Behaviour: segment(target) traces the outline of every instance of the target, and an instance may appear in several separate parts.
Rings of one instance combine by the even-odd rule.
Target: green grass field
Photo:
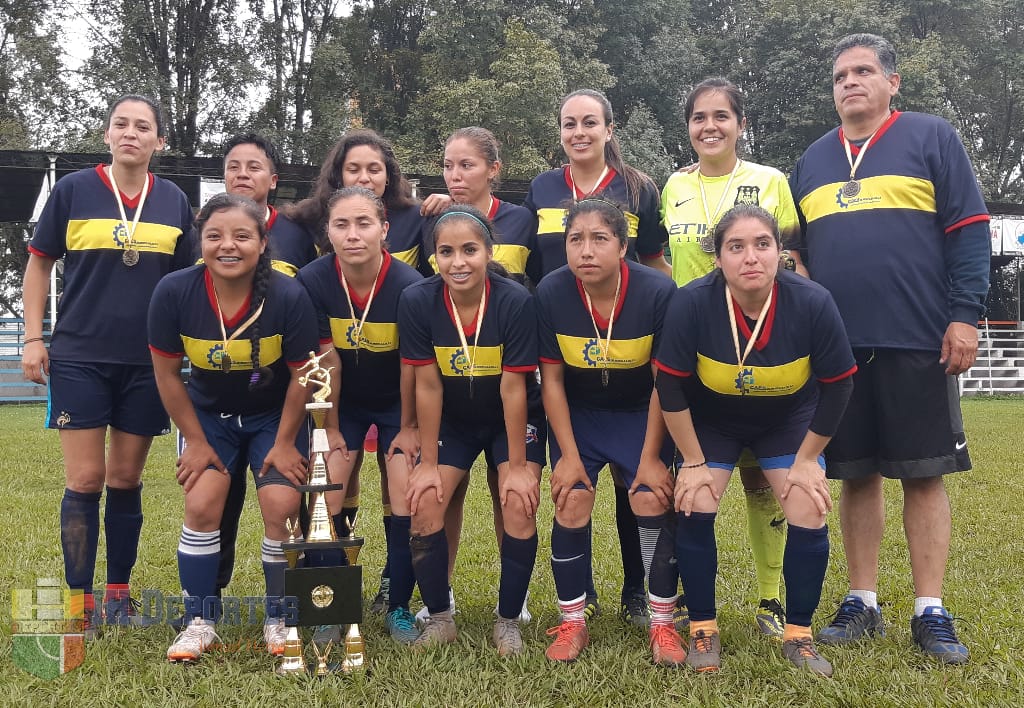
[[[965,400],[964,410],[975,470],[948,478],[955,527],[944,600],[960,620],[957,628],[973,655],[966,667],[944,668],[911,649],[909,625],[913,596],[900,516],[901,498],[897,485],[887,487],[888,528],[883,546],[879,594],[889,629],[887,638],[850,649],[823,649],[835,667],[835,678],[823,680],[794,670],[781,659],[778,644],[757,634],[750,617],[755,590],[738,480],[725,498],[717,525],[720,551],[719,604],[724,651],[722,671],[712,676],[651,666],[645,632],[625,626],[615,615],[621,575],[608,480],[602,480],[595,526],[595,569],[605,613],[591,624],[592,644],[576,664],[555,667],[544,659],[545,631],[557,618],[549,560],[550,500],[541,508],[541,546],[531,588],[532,623],[525,629],[526,655],[500,661],[490,644],[499,568],[484,478],[478,474],[470,489],[463,542],[455,578],[460,636],[456,645],[418,655],[396,646],[385,635],[381,618],[369,617],[363,626],[372,672],[353,678],[291,680],[274,677],[271,657],[250,648],[206,657],[196,666],[168,665],[164,654],[175,633],[169,627],[107,628],[100,640],[88,645],[84,666],[53,681],[41,681],[12,665],[10,627],[11,588],[32,588],[37,577],[61,577],[63,570],[59,542],[58,508],[63,485],[57,434],[42,429],[42,406],[0,406],[0,705],[162,705],[185,706],[272,705],[290,708],[345,704],[390,705],[661,705],[676,701],[705,705],[1020,705],[1024,691],[1024,672],[1017,653],[1024,645],[1021,576],[1024,529],[1018,476],[1024,454],[1024,400]],[[173,477],[173,440],[158,439],[145,474],[145,528],[132,587],[179,593],[175,551],[181,522],[182,494]],[[376,470],[362,478],[364,595],[374,593],[384,551]],[[233,595],[261,595],[262,579],[258,549],[262,530],[257,510],[250,504],[244,515],[238,565],[230,591]],[[828,622],[847,586],[836,513],[832,513],[832,558],[815,627]],[[220,634],[226,644],[261,640],[259,626],[225,627]],[[97,580],[104,578],[102,538]]]

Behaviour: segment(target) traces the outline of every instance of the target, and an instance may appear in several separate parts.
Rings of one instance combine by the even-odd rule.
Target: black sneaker
[[[926,654],[948,664],[963,664],[969,661],[969,652],[966,646],[958,640],[953,624],[953,618],[942,606],[930,606],[925,609],[924,614],[911,618],[911,630],[914,643]]]
[[[867,608],[861,599],[855,596],[847,595],[840,606],[831,624],[820,630],[816,638],[819,643],[834,645],[845,644],[859,640],[869,636],[885,636],[883,620],[879,609]]]
[[[584,611],[585,618],[589,621],[591,619],[600,615],[601,611],[597,595],[591,595],[586,595]]]
[[[650,614],[647,594],[642,590],[630,590],[622,596],[620,607],[620,616],[623,621],[634,626],[646,627],[650,625]]]
[[[390,578],[382,576],[379,589],[372,602],[369,610],[371,614],[386,614],[389,608],[390,586]]]

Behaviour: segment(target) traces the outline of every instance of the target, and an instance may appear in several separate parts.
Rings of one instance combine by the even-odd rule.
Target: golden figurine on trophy
[[[327,472],[326,457],[330,450],[325,425],[327,414],[333,404],[328,401],[331,395],[331,367],[323,368],[320,363],[324,355],[310,352],[310,358],[299,370],[305,372],[299,379],[300,385],[317,387],[306,407],[313,421],[310,451],[311,465],[307,483],[298,487],[299,492],[307,495],[310,527],[303,532],[298,521],[288,520],[289,540],[281,545],[290,566],[285,573],[285,595],[296,597],[298,605],[298,622],[289,628],[284,657],[276,672],[280,675],[304,675],[308,673],[298,626],[338,625],[350,624],[345,640],[345,659],[333,668],[328,662],[330,646],[323,650],[316,648],[317,664],[315,675],[324,676],[337,669],[350,672],[365,666],[365,650],[358,626],[362,619],[362,584],[361,567],[355,564],[363,539],[354,537],[354,527],[350,527],[348,536],[340,539],[335,528],[325,492],[342,490],[343,485],[331,483]],[[343,549],[350,563],[346,566],[298,567],[305,551]]]

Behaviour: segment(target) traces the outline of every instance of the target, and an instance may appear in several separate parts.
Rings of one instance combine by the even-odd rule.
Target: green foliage
[[[713,677],[653,667],[644,631],[624,626],[615,613],[621,575],[609,478],[601,477],[594,523],[595,574],[604,612],[591,623],[592,644],[574,665],[552,666],[542,655],[557,614],[549,562],[552,505],[544,495],[539,513],[540,545],[529,598],[534,621],[525,627],[526,656],[501,661],[490,644],[499,567],[483,468],[477,466],[467,500],[463,541],[454,578],[460,636],[456,646],[418,654],[389,641],[379,617],[369,617],[362,626],[372,673],[350,679],[282,680],[272,674],[273,660],[247,644],[260,641],[259,626],[220,628],[227,650],[190,667],[167,664],[164,654],[175,633],[169,628],[109,629],[87,648],[84,666],[61,678],[42,682],[10,664],[10,624],[0,623],[0,655],[7,705],[270,705],[285,706],[392,705],[439,706],[496,705],[575,706],[697,704],[701,705],[920,706],[1018,706],[1024,687],[1018,648],[1024,645],[1020,614],[1019,539],[1024,533],[1016,471],[1024,446],[1012,423],[1024,417],[1024,400],[1009,400],[965,399],[965,422],[976,470],[946,477],[953,510],[953,540],[944,598],[961,620],[956,627],[972,652],[969,666],[945,668],[912,649],[909,628],[913,591],[900,513],[902,500],[897,483],[886,483],[886,529],[881,550],[880,598],[888,625],[887,637],[848,648],[823,648],[837,672],[829,681],[796,671],[780,658],[779,643],[758,635],[751,618],[757,592],[746,538],[745,507],[737,479],[725,496],[716,526],[720,558],[718,593],[724,650],[723,670]],[[58,434],[42,429],[43,406],[0,406],[0,517],[5,519],[6,542],[0,553],[0,607],[10,607],[11,588],[31,588],[38,577],[60,577],[62,570],[57,514],[63,485]],[[173,477],[173,440],[157,438],[145,470],[144,510],[146,521],[132,587],[178,592],[175,550],[182,520],[182,494]],[[367,605],[384,558],[378,475],[369,459],[361,480],[364,590]],[[259,595],[264,587],[258,552],[263,526],[251,493],[241,523],[236,572],[228,591],[234,595]],[[830,517],[832,553],[816,627],[827,621],[848,586],[836,511]],[[102,537],[97,578],[103,579]]]
[[[617,132],[625,162],[646,173],[659,184],[664,184],[673,169],[673,164],[664,147],[663,132],[652,111],[642,101],[633,109]]]

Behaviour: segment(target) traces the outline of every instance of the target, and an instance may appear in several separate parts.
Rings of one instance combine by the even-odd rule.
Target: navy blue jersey
[[[735,432],[738,437],[755,435],[795,415],[812,413],[817,404],[818,382],[828,383],[852,375],[857,368],[841,318],[829,293],[821,286],[789,271],[779,270],[772,301],[757,341],[741,369],[738,365],[725,299],[725,281],[719,269],[675,291],[665,317],[665,334],[656,353],[656,363],[662,375],[677,375],[692,381],[687,391],[694,420]],[[733,300],[741,352],[745,350],[754,326]]]
[[[28,249],[34,254],[51,259],[64,258],[63,289],[50,348],[51,359],[83,362],[142,364],[150,363],[144,325],[153,288],[165,274],[190,263],[189,238],[193,215],[185,194],[172,183],[149,174],[150,187],[132,244],[139,253],[139,262],[131,268],[122,262],[127,237],[109,180],[101,165],[69,174],[57,182],[43,210]],[[130,199],[121,194],[127,218],[133,221],[139,198]]]
[[[611,340],[606,363],[602,354],[602,344],[607,336],[608,321],[595,312],[595,319],[602,337],[599,343],[587,306],[583,286],[567,266],[561,267],[542,280],[537,289],[540,360],[546,363],[563,363],[565,392],[570,406],[613,411],[636,411],[648,409],[653,387],[652,357],[661,339],[665,313],[675,288],[673,281],[663,273],[631,261],[623,261],[621,266],[622,280],[619,303],[614,314]],[[603,385],[605,367],[608,371],[607,386]]]
[[[313,236],[302,226],[278,211],[271,206],[267,226],[273,268],[289,276],[295,276],[300,269],[315,259],[317,254]]]
[[[469,363],[457,332],[447,287],[440,276],[436,275],[408,287],[402,295],[399,306],[400,351],[403,362],[417,366],[436,365],[440,371],[444,391],[443,418],[478,428],[502,423],[503,419],[500,385],[502,371],[533,374],[537,365],[537,332],[533,300],[524,286],[489,272],[486,284],[488,292],[483,322],[463,323],[467,344],[475,358],[472,384],[469,375]],[[539,387],[533,375],[526,376],[528,398],[539,396]]]
[[[951,311],[950,292],[962,286],[951,282],[952,270],[946,260],[948,235],[971,223],[988,221],[988,212],[964,147],[954,129],[943,119],[925,114],[894,112],[871,141],[856,174],[861,190],[856,196],[846,197],[841,189],[849,179],[849,167],[840,129],[833,130],[811,145],[798,161],[789,181],[802,219],[810,276],[830,290],[842,315],[853,346],[939,350],[948,324],[955,318],[976,323],[985,292],[977,293],[977,307],[965,314]],[[990,244],[984,232],[978,232],[968,254],[988,264]]]
[[[389,210],[386,216],[389,226],[386,242],[389,251],[394,258],[418,270],[421,266],[423,237],[422,232],[424,220],[420,213],[420,204],[415,204],[407,208],[399,210]]]
[[[319,350],[316,332],[316,317],[305,289],[292,278],[272,270],[263,310],[258,320],[260,344],[260,366],[270,368],[274,375],[270,383],[254,391],[249,391],[252,350],[248,331],[227,345],[232,370],[223,373],[220,360],[224,350],[217,305],[211,278],[205,265],[197,265],[171,275],[161,281],[155,290],[149,312],[149,347],[157,355],[179,358],[188,356],[192,371],[188,386],[189,396],[196,408],[228,414],[253,414],[282,408],[290,379],[289,366],[300,366],[307,361],[310,353]],[[248,300],[238,313],[224,323],[228,337],[246,319],[250,305]]]
[[[366,300],[349,291],[356,317],[354,322],[341,283],[339,262],[336,255],[323,256],[301,270],[297,278],[307,289],[316,312],[321,343],[333,343],[341,359],[340,406],[375,411],[387,410],[400,402],[400,368],[398,314],[399,298],[404,288],[422,279],[417,271],[385,252],[376,290],[362,331],[361,344],[356,357],[357,348],[353,333],[365,311]]]
[[[567,211],[564,205],[584,196],[578,192],[574,196],[568,165],[542,173],[533,179],[523,206],[536,215],[538,221],[536,246],[527,273],[536,283],[544,276],[567,263],[564,236]],[[609,173],[593,192],[623,205],[628,226],[627,259],[636,260],[638,256],[646,258],[661,255],[668,237],[660,217],[660,196],[654,183],[645,182],[637,199],[638,207],[634,208],[628,194],[625,180],[613,169],[609,168]]]
[[[513,279],[520,283],[525,281],[526,263],[531,253],[536,247],[537,233],[537,220],[532,212],[520,206],[494,198],[487,216],[495,226],[493,254],[493,260],[501,264]],[[433,234],[435,219],[430,220],[428,232],[424,238],[424,249],[433,272],[437,272]]]

